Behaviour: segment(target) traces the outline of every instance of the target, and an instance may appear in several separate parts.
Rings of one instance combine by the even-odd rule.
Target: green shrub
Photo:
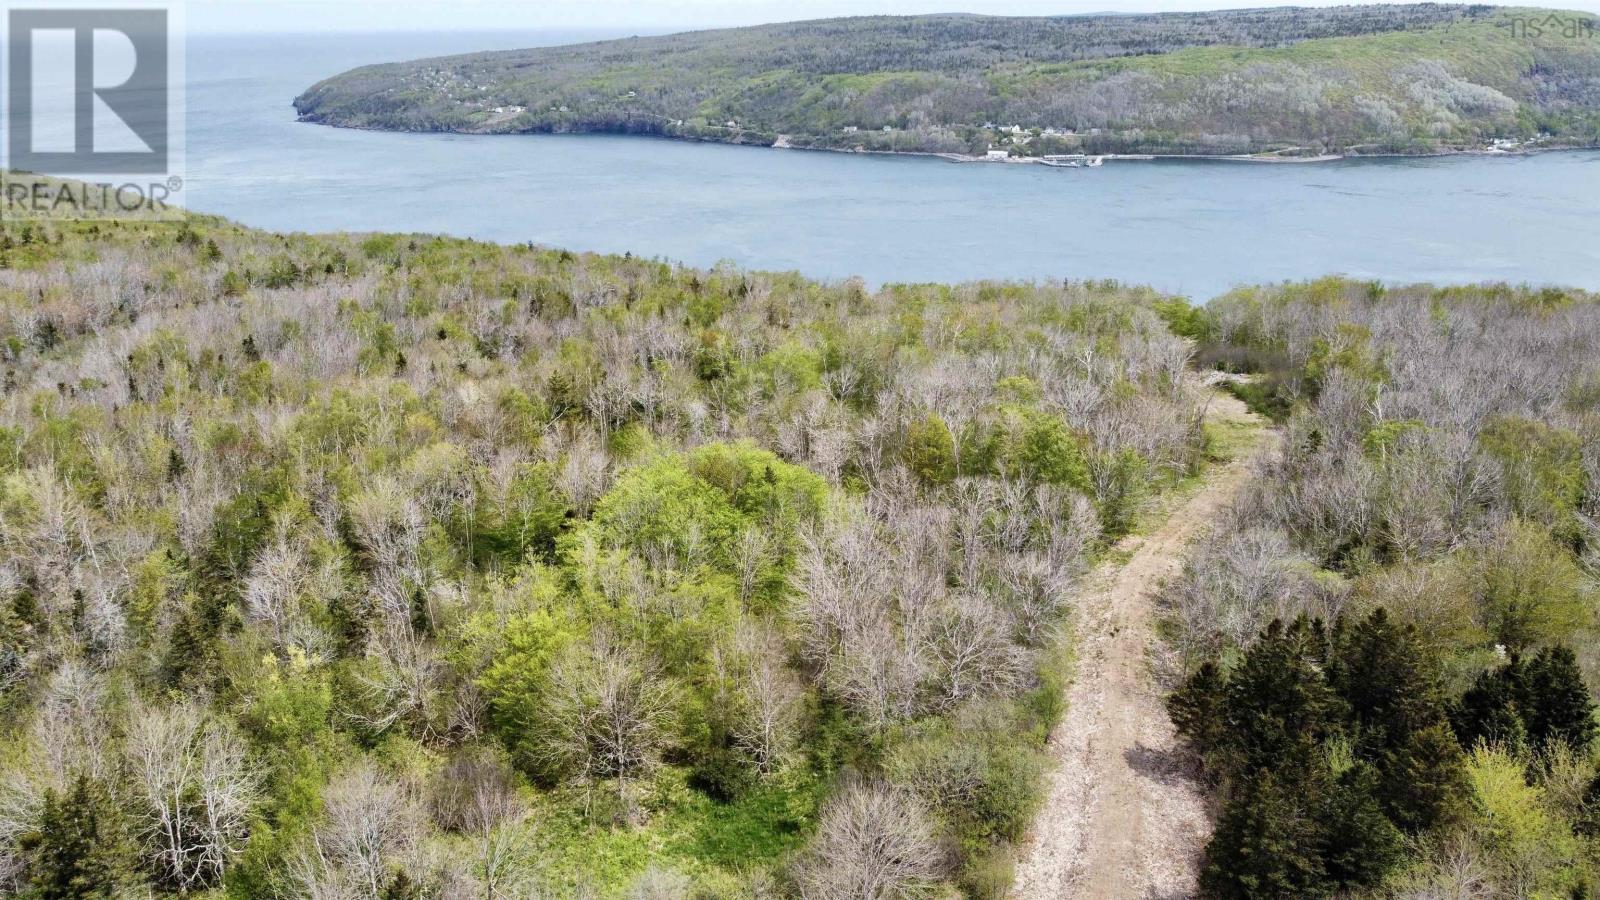
[[[903,453],[903,461],[925,486],[936,487],[948,484],[956,478],[957,470],[954,440],[947,425],[938,416],[929,416],[908,426]]]
[[[971,704],[959,711],[951,722],[932,723],[890,747],[883,766],[894,782],[912,786],[950,823],[957,841],[970,850],[1021,839],[1041,803],[1044,761],[1039,747],[1016,741],[1018,711],[1012,704],[995,701]]]
[[[1480,586],[1480,617],[1497,642],[1513,650],[1558,641],[1593,622],[1593,612],[1584,595],[1584,576],[1569,552],[1553,540],[1547,532],[1530,522],[1514,519],[1470,558]]]
[[[1064,421],[1054,416],[1032,412],[1022,414],[1016,424],[1009,453],[1008,468],[1018,476],[1029,481],[1068,487],[1087,494],[1091,491],[1088,457],[1082,440],[1070,431]]]

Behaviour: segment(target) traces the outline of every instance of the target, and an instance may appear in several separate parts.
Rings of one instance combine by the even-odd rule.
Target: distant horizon
[[[197,35],[464,33],[572,32],[582,34],[649,35],[853,16],[959,14],[1028,17],[1187,13],[1229,9],[1363,5],[1391,5],[1415,0],[1386,0],[1366,4],[1332,0],[1275,3],[1256,0],[1070,0],[976,0],[966,8],[933,8],[916,0],[803,0],[798,4],[761,0],[743,3],[717,0],[546,0],[535,6],[503,0],[420,0],[397,9],[376,0],[190,0],[187,6],[188,32]],[[1600,14],[1600,0],[1553,3],[1555,8]],[[1488,3],[1494,6],[1528,6],[1516,3]]]

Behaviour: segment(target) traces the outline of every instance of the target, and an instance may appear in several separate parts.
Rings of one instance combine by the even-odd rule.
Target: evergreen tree
[[[1209,753],[1221,743],[1224,737],[1225,693],[1227,685],[1216,664],[1210,661],[1203,663],[1167,700],[1168,713],[1179,733],[1202,754]]]
[[[418,884],[404,869],[396,868],[382,888],[380,900],[420,900],[424,895],[423,886]]]
[[[1358,763],[1329,786],[1317,820],[1322,831],[1319,841],[1323,863],[1332,886],[1342,890],[1375,886],[1400,863],[1404,840],[1400,832],[1384,814],[1376,795],[1379,782],[1377,772],[1365,763]]]
[[[1381,607],[1353,627],[1337,627],[1329,679],[1350,709],[1356,729],[1358,751],[1366,758],[1374,760],[1406,743],[1412,735],[1445,720],[1445,709],[1439,684],[1438,665],[1418,639],[1413,625],[1395,623]]]
[[[1481,743],[1500,745],[1513,750],[1527,746],[1527,731],[1523,721],[1522,709],[1526,705],[1528,693],[1525,666],[1514,653],[1508,663],[1500,669],[1481,673],[1460,700],[1452,717],[1455,733],[1462,747],[1473,747]]]
[[[1400,746],[1386,754],[1383,764],[1382,791],[1380,795],[1386,814],[1401,828],[1415,832],[1464,820],[1470,814],[1473,793],[1466,767],[1466,756],[1448,726],[1441,722],[1413,734]]]
[[[1547,748],[1554,740],[1562,741],[1579,753],[1587,752],[1596,734],[1595,705],[1583,680],[1572,650],[1562,645],[1543,649],[1529,666],[1527,674],[1528,702],[1523,712],[1524,723],[1530,740],[1537,748]]]
[[[1584,753],[1596,738],[1595,707],[1570,648],[1559,646],[1543,649],[1531,662],[1524,662],[1515,654],[1503,668],[1482,673],[1462,698],[1453,717],[1458,738],[1465,747],[1481,742],[1495,743],[1514,748],[1525,746],[1542,751],[1558,740]]]
[[[64,797],[50,791],[46,794],[38,830],[23,837],[22,844],[27,856],[25,897],[31,900],[115,900],[136,882],[135,870],[137,850],[125,828],[122,813],[99,782],[80,775]]]
[[[1200,880],[1201,895],[1216,900],[1275,900],[1286,897],[1320,897],[1331,892],[1327,872],[1319,850],[1320,829],[1314,804],[1308,802],[1305,779],[1295,777],[1287,771],[1265,771],[1245,780],[1241,790],[1226,805],[1206,852]]]
[[[1326,644],[1321,628],[1302,617],[1287,628],[1274,621],[1245,655],[1243,662],[1227,681],[1226,726],[1221,746],[1235,758],[1238,771],[1249,772],[1278,766],[1303,743],[1318,745],[1341,726],[1346,713],[1343,703],[1329,686],[1321,669]]]

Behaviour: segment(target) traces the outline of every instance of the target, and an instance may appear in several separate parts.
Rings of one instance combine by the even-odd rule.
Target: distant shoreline
[[[349,130],[394,134],[479,136],[483,137],[602,136],[655,139],[684,143],[711,144],[751,148],[834,153],[847,155],[932,158],[958,164],[1037,165],[1052,168],[1043,157],[1017,157],[995,158],[971,154],[931,151],[910,151],[833,147],[790,143],[790,135],[779,135],[770,141],[732,140],[656,132],[577,129],[558,131],[482,131],[443,128],[429,129],[404,129],[345,124],[299,115],[297,123]],[[1551,152],[1600,150],[1600,144],[1521,147],[1515,150],[1483,148],[1438,150],[1412,153],[1398,152],[1345,152],[1290,156],[1274,150],[1256,154],[1107,153],[1063,154],[1075,158],[1096,158],[1108,162],[1204,161],[1264,164],[1314,164],[1363,159],[1422,159],[1468,156],[1497,157],[1522,157]]]

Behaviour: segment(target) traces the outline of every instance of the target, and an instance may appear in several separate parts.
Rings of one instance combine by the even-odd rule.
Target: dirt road
[[[1050,741],[1054,762],[1045,806],[1024,849],[1011,896],[1019,900],[1154,898],[1165,900],[1194,896],[1198,857],[1210,831],[1204,796],[1181,752],[1148,660],[1155,641],[1153,599],[1161,584],[1181,571],[1186,547],[1215,520],[1247,483],[1254,460],[1273,444],[1274,434],[1262,426],[1245,431],[1249,441],[1229,462],[1211,470],[1197,492],[1175,505],[1163,523],[1147,534],[1129,536],[1091,577],[1075,611],[1078,667],[1068,694],[1068,711]],[[1209,412],[1212,422],[1259,425],[1239,400],[1218,392]]]

